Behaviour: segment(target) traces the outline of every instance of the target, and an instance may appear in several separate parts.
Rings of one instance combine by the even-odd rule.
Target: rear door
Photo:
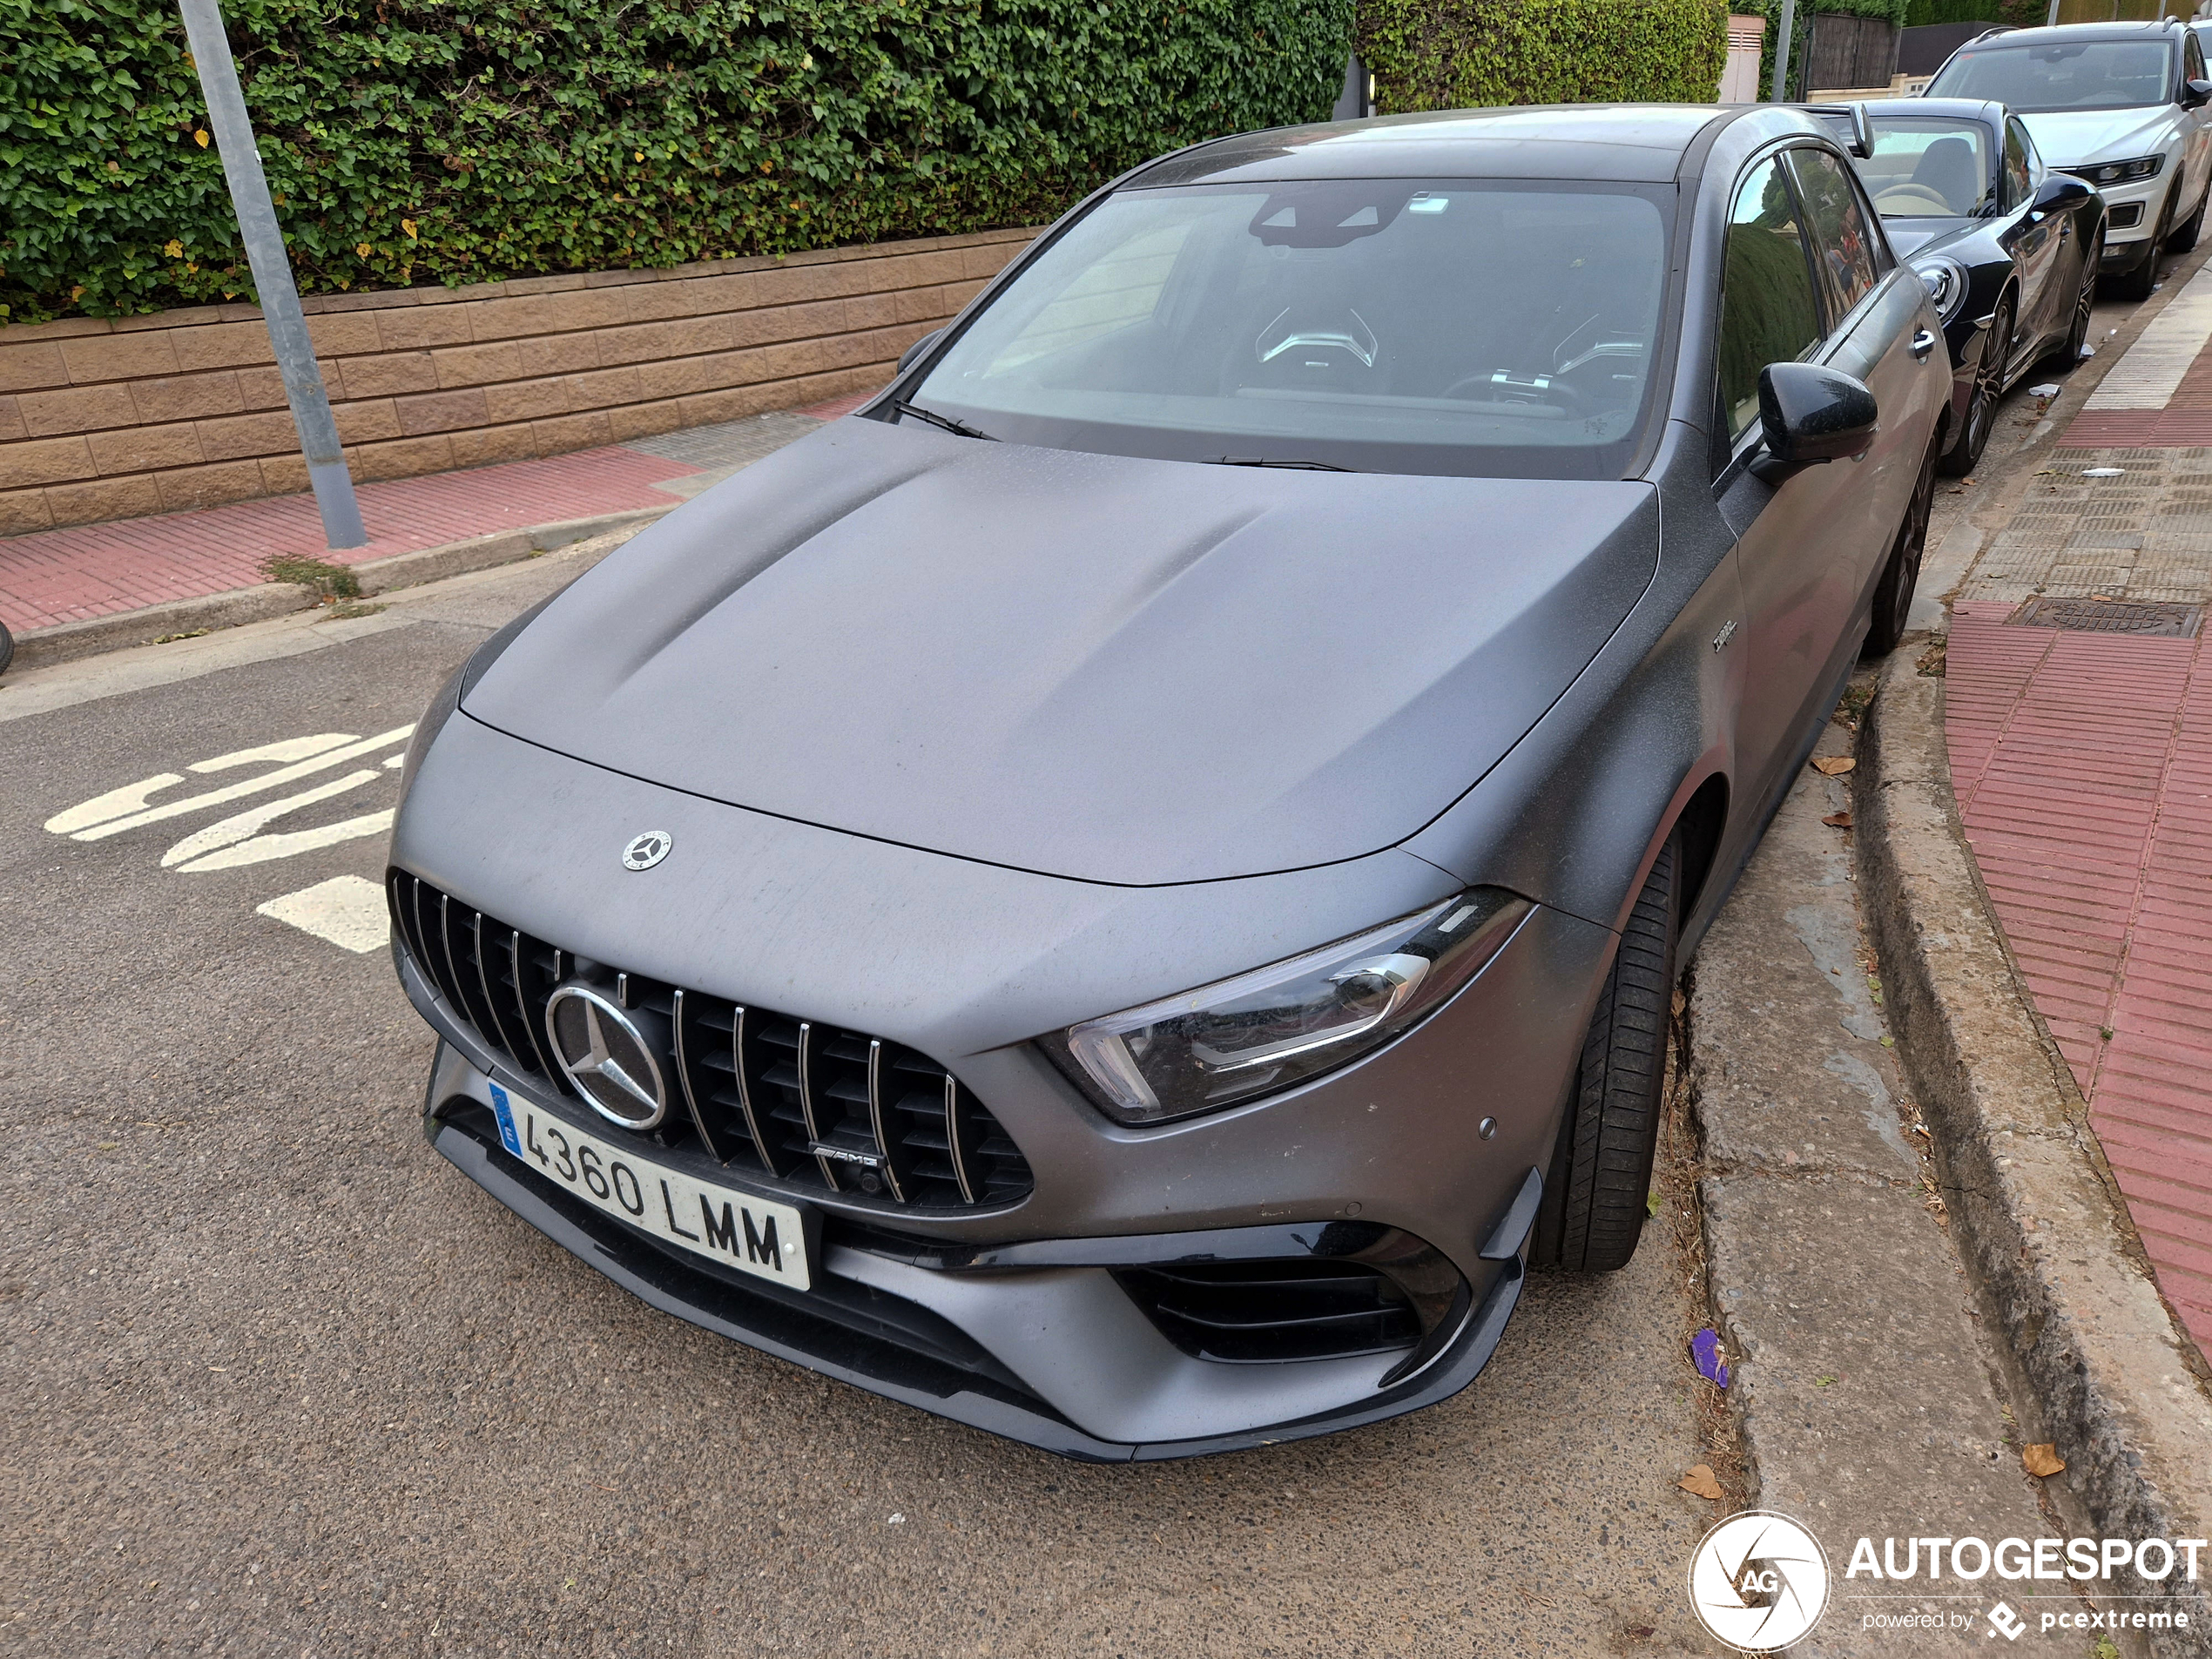
[[[1841,652],[1855,651],[1865,608],[1918,481],[1935,408],[1950,381],[1947,354],[1932,330],[1925,351],[1914,353],[1926,305],[1925,289],[1915,273],[1897,265],[1849,165],[1831,151],[1797,147],[1787,153],[1798,182],[1825,287],[1830,339],[1824,362],[1868,384],[1881,415],[1872,444],[1863,456],[1816,469],[1838,473],[1845,503],[1831,524],[1831,545],[1822,571],[1816,630]]]

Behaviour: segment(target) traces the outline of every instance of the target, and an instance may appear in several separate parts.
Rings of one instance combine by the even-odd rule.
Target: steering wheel
[[[1580,414],[1584,410],[1586,400],[1581,391],[1555,376],[1550,376],[1548,386],[1540,393],[1531,389],[1527,397],[1494,396],[1484,401],[1496,402],[1531,401],[1559,404],[1571,414]],[[1493,386],[1493,370],[1464,376],[1447,388],[1440,395],[1445,401],[1457,398],[1465,391]],[[1499,391],[1511,391],[1512,388],[1499,388]]]

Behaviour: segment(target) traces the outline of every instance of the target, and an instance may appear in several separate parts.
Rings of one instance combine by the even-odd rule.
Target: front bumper
[[[395,828],[395,889],[436,890],[442,978],[470,1006],[516,988],[516,938],[536,941],[552,974],[614,974],[785,1018],[934,1065],[1004,1132],[1003,1165],[1034,1177],[914,1201],[765,1175],[744,1158],[693,1170],[695,1177],[804,1204],[824,1222],[823,1283],[899,1317],[861,1340],[816,1301],[783,1308],[765,1285],[729,1284],[592,1211],[506,1157],[481,1119],[492,1082],[603,1135],[606,1130],[513,1051],[497,1008],[458,1007],[416,968],[403,941],[428,940],[427,910],[395,939],[403,988],[448,1044],[428,1104],[435,1144],[504,1201],[656,1305],[827,1373],[1058,1451],[1113,1458],[1177,1455],[1326,1432],[1441,1399],[1473,1378],[1517,1294],[1527,1225],[1499,1239],[1552,1149],[1595,991],[1616,941],[1607,928],[1541,905],[1453,999],[1407,1035],[1325,1077],[1222,1112],[1143,1130],[1109,1123],[1029,1041],[1035,1035],[1356,933],[1450,896],[1457,879],[1397,850],[1315,870],[1171,887],[1113,887],[982,865],[709,802],[555,755],[489,731],[462,713],[425,752]],[[1352,1222],[1412,1238],[1450,1266],[1467,1297],[1450,1321],[1425,1320],[1418,1372],[1403,1349],[1230,1356],[1164,1333],[1157,1300],[1140,1306],[1130,1271],[1082,1256],[976,1264],[925,1253],[1325,1226]],[[615,855],[644,825],[671,834],[678,852],[647,874],[625,871]],[[708,1153],[681,1139],[638,1157],[676,1162]],[[920,1353],[930,1382],[904,1380]]]
[[[1072,1458],[1095,1461],[1149,1460],[1231,1451],[1336,1432],[1443,1401],[1472,1382],[1494,1351],[1519,1297],[1541,1184],[1533,1172],[1486,1244],[1487,1274],[1466,1288],[1431,1339],[1412,1353],[1272,1366],[1224,1366],[1190,1358],[1169,1343],[1123,1291],[1107,1264],[1190,1258],[1195,1238],[1217,1259],[1278,1250],[1296,1229],[1264,1228],[1018,1245],[1001,1252],[934,1250],[927,1241],[826,1221],[819,1285],[800,1294],[689,1258],[577,1199],[504,1151],[489,1105],[491,1076],[449,1042],[441,1044],[426,1099],[425,1133],[433,1147],[493,1197],[590,1266],[658,1309],[777,1357],[945,1417]],[[1157,1425],[1174,1439],[1110,1438],[1117,1424],[1125,1432]]]

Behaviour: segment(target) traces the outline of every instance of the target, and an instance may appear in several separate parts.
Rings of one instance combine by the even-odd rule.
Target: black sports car
[[[1879,104],[1815,106],[1853,155],[1894,252],[1920,272],[1943,320],[1955,379],[1950,444],[1938,465],[1953,476],[1969,472],[1981,457],[2000,400],[2014,382],[2047,357],[2059,373],[2081,360],[2105,237],[2106,207],[2097,190],[2079,177],[2046,168],[2024,124],[2000,102],[1919,98]]]

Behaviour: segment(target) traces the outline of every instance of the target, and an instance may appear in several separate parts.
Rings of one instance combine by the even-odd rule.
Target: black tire
[[[1536,1254],[1538,1260],[1574,1272],[1604,1272],[1625,1267],[1635,1251],[1647,1213],[1647,1201],[1662,1109],[1679,930],[1679,830],[1662,846],[1632,911],[1590,1022],[1549,1177]]]
[[[1980,460],[1995,423],[1997,409],[2004,393],[2013,314],[2013,298],[2008,291],[1999,301],[1985,340],[1982,354],[1962,419],[1962,433],[1956,445],[1939,460],[1939,469],[1948,476],[1962,476],[1971,473]]]
[[[3,673],[11,662],[15,646],[12,637],[3,624],[0,624],[0,673]]]
[[[2065,374],[2079,366],[2088,339],[2105,238],[2101,223],[2087,246],[2074,316],[2064,344],[2054,354],[2052,361],[2055,372]]]
[[[1862,649],[1863,658],[1878,659],[1893,651],[1905,634],[1924,556],[1934,482],[1934,448],[1931,446],[1873,597],[1870,628]]]
[[[2176,254],[2190,252],[2197,243],[2207,211],[2208,202],[2212,202],[2212,179],[2209,179],[2206,190],[2201,195],[2195,208],[2190,218],[2171,233],[2163,245],[2166,253]]]

